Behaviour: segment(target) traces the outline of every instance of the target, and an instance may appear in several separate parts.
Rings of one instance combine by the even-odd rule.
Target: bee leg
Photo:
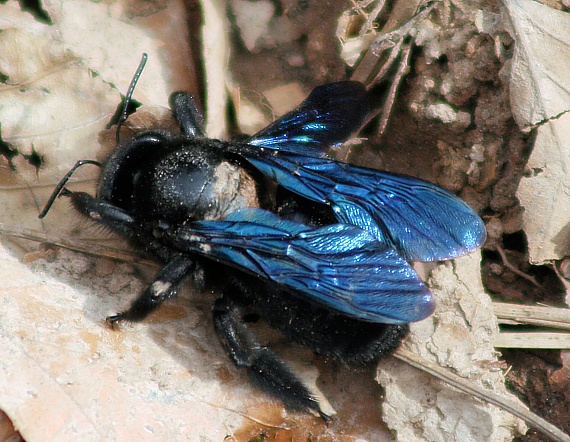
[[[183,134],[193,137],[206,137],[203,128],[204,118],[197,105],[192,95],[184,92],[176,92],[170,95],[169,102],[175,118]]]
[[[311,410],[317,413],[325,420],[331,419],[321,409],[317,401],[308,389],[277,355],[267,348],[262,346],[248,329],[241,319],[241,305],[226,295],[216,300],[213,310],[214,326],[219,339],[225,351],[236,366],[245,368],[252,383],[266,392],[282,401],[289,409],[304,412]]]
[[[77,211],[91,219],[107,226],[121,234],[129,236],[133,234],[136,228],[134,220],[131,215],[122,209],[109,203],[109,202],[96,198],[84,192],[72,192],[64,188],[61,192],[62,196],[69,197],[73,205]]]
[[[129,309],[124,312],[109,317],[105,320],[112,328],[116,327],[117,323],[124,320],[129,321],[141,321],[153,311],[157,308],[166,300],[176,295],[177,291],[185,278],[196,266],[196,262],[184,255],[175,255],[161,270],[156,276],[154,280],[136,300],[131,305]]]
[[[196,268],[196,262],[185,255],[175,254],[170,257],[167,263],[156,276],[154,282],[148,286],[144,292],[135,300],[127,311],[111,316],[106,319],[109,325],[114,328],[121,320],[134,321],[141,321],[159,306],[167,299],[175,296],[183,280],[190,272]],[[134,220],[126,211],[107,202],[96,198],[84,192],[71,192],[64,189],[61,194],[70,198],[75,208],[84,215],[125,235],[130,236],[134,235],[136,231],[136,225]]]

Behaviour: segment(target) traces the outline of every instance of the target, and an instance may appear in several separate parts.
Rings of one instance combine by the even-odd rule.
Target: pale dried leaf
[[[121,293],[138,293],[143,286],[124,265],[117,266],[100,260],[95,267],[91,258],[73,252],[61,252],[54,266],[42,261],[33,262],[32,269],[22,265],[0,247],[0,272],[3,276],[0,346],[0,405],[27,441],[176,440],[188,440],[197,435],[213,441],[222,440],[226,431],[240,424],[242,417],[230,408],[243,409],[252,394],[242,389],[226,368],[226,358],[220,348],[210,346],[212,332],[208,306],[200,310],[182,306],[163,309],[144,324],[127,327],[117,332],[104,325],[103,317],[124,307],[129,300],[116,296]]]
[[[522,127],[528,127],[555,116],[569,108],[570,98],[570,85],[568,81],[568,72],[570,68],[570,15],[532,0],[502,0],[502,12],[503,24],[515,41],[515,46],[510,75],[511,106],[517,123]]]
[[[523,217],[523,223],[529,246],[530,261],[537,264],[560,259],[570,254],[570,133],[570,114],[566,114],[558,119],[549,121],[538,128],[533,150],[527,164],[528,175],[522,177],[517,193],[517,197],[524,208]]]
[[[517,196],[525,210],[523,215],[524,229],[528,239],[531,262],[538,264],[562,258],[570,253],[570,231],[568,227],[568,214],[570,210],[570,117],[566,114],[559,116],[570,108],[570,87],[568,81],[568,73],[570,69],[570,15],[530,0],[503,0],[502,17],[505,26],[515,41],[514,55],[510,69],[511,105],[515,119],[522,129],[549,120],[538,127],[534,148],[527,165],[528,174],[521,179]]]
[[[55,211],[41,223],[37,218],[39,206],[45,202],[55,184],[78,159],[96,159],[99,148],[98,135],[109,121],[120,101],[120,93],[125,93],[143,52],[149,53],[149,62],[136,90],[135,97],[148,105],[167,106],[169,93],[174,90],[193,90],[192,59],[180,56],[190,53],[186,33],[169,29],[185,29],[183,1],[172,1],[167,8],[136,22],[125,20],[121,2],[110,5],[86,1],[49,0],[43,3],[55,25],[41,25],[29,14],[20,12],[16,1],[0,5],[1,15],[11,19],[0,22],[3,31],[0,36],[0,72],[8,77],[0,89],[0,120],[3,140],[19,153],[13,160],[16,174],[6,166],[0,170],[1,198],[1,221],[10,224],[19,224],[26,228],[47,229],[65,225],[67,233],[77,227],[73,221]],[[36,151],[45,161],[39,171],[24,158]],[[95,168],[85,168],[76,175],[79,180],[92,180],[98,172]],[[170,46],[168,52],[164,48],[164,39],[168,39]]]

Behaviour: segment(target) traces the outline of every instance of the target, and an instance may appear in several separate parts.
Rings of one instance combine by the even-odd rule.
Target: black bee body
[[[397,347],[407,330],[407,323],[425,318],[433,311],[432,295],[407,262],[411,260],[431,261],[466,254],[480,246],[486,237],[481,219],[460,199],[430,183],[410,177],[348,165],[325,157],[325,148],[343,141],[361,125],[368,111],[366,90],[359,82],[340,82],[316,88],[304,103],[257,134],[242,141],[225,142],[206,138],[201,128],[203,120],[189,94],[174,93],[170,102],[182,133],[178,134],[160,130],[136,134],[132,139],[120,143],[103,166],[96,197],[63,188],[73,171],[87,160],[78,163],[59,184],[40,216],[45,215],[58,194],[69,196],[77,211],[128,237],[166,262],[151,284],[125,312],[107,318],[109,324],[142,320],[165,300],[175,295],[185,278],[204,273],[218,283],[225,274],[223,293],[213,304],[213,323],[220,342],[235,365],[246,369],[251,381],[295,410],[314,411],[327,418],[312,395],[292,371],[251,333],[243,316],[252,311],[292,339],[329,358],[348,364],[370,363]]]

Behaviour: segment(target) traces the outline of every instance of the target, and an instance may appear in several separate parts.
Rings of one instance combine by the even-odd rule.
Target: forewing
[[[401,256],[410,261],[432,261],[449,259],[470,253],[480,247],[485,241],[486,233],[483,221],[468,205],[455,195],[429,182],[408,176],[355,166],[325,158],[315,157],[293,152],[263,150],[246,157],[255,167],[287,189],[305,198],[332,206],[339,222],[358,226],[369,232],[380,241],[396,249]]]
[[[399,256],[395,250],[379,242],[367,232],[353,225],[337,224],[316,229],[312,229],[300,224],[281,220],[271,213],[258,209],[247,209],[233,213],[227,221],[203,221],[190,223],[171,234],[168,239],[175,248],[184,252],[195,252],[274,282],[307,298],[344,314],[365,321],[385,323],[403,323],[421,320],[431,314],[434,308],[432,295],[407,262]]]
[[[292,111],[286,114],[250,138],[247,143],[252,145],[268,147],[279,150],[287,150],[293,152],[304,152],[310,155],[322,155],[326,148],[343,142],[361,127],[364,121],[369,109],[366,91],[362,83],[351,81],[344,81],[329,84],[315,88],[301,105]]]

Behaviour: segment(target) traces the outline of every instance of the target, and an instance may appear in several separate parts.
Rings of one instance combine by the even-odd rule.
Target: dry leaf
[[[523,215],[524,229],[528,239],[531,262],[538,264],[559,259],[570,254],[570,229],[569,225],[570,201],[570,114],[559,115],[570,110],[570,89],[568,85],[568,73],[570,69],[570,15],[530,0],[503,0],[503,23],[515,41],[514,55],[510,68],[510,80],[511,102],[514,117],[522,129],[544,122],[537,129],[536,141],[527,165],[528,173],[521,180],[517,194],[518,199],[525,210]]]
[[[127,2],[109,5],[85,1],[50,0],[43,3],[54,25],[40,25],[30,14],[21,12],[16,2],[1,4],[0,72],[6,77],[0,91],[0,118],[2,139],[16,153],[10,164],[5,163],[1,174],[0,222],[39,230],[65,226],[66,233],[74,230],[75,226],[67,216],[56,210],[41,223],[37,218],[39,207],[46,201],[54,186],[78,159],[95,159],[99,150],[98,135],[110,120],[120,102],[120,93],[125,93],[143,52],[149,53],[149,62],[137,86],[135,98],[150,106],[167,106],[169,93],[174,90],[192,90],[195,84],[186,32],[174,31],[168,29],[186,29],[183,1],[170,1],[169,7],[157,10],[155,14],[129,21],[123,14]],[[91,179],[99,172],[93,168],[83,168],[76,177],[83,181]],[[40,170],[26,158],[35,153],[43,160]],[[169,40],[169,49],[165,49],[164,39]]]
[[[0,272],[3,276],[0,346],[0,407],[7,413],[26,441],[190,440],[199,434],[208,440],[222,440],[226,431],[240,427],[242,417],[230,408],[243,409],[254,396],[248,386],[228,373],[226,356],[212,338],[212,323],[203,317],[209,316],[209,304],[202,304],[202,309],[179,302],[177,308],[168,306],[144,324],[128,326],[117,332],[105,326],[103,318],[128,304],[127,293],[138,294],[143,287],[126,265],[115,265],[100,259],[95,265],[91,258],[81,254],[61,251],[54,266],[38,260],[29,267],[23,266],[0,246]]]

